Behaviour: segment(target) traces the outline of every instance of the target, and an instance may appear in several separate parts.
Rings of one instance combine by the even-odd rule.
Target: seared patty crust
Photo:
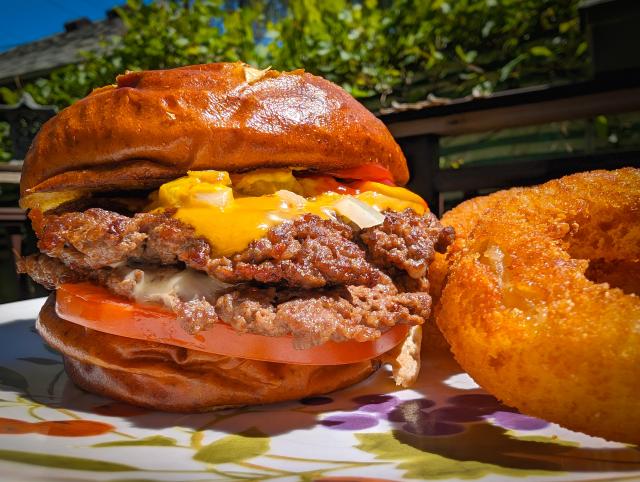
[[[196,234],[193,228],[171,217],[169,213],[140,213],[129,216],[99,208],[91,208],[84,211],[46,215],[34,223],[41,252],[18,261],[18,268],[51,290],[66,282],[93,281],[115,293],[133,299],[133,292],[146,270],[162,267],[195,269],[233,286],[213,297],[185,300],[173,295],[168,304],[188,331],[194,333],[220,320],[240,331],[272,336],[293,335],[297,346],[308,347],[330,340],[374,340],[390,327],[400,323],[418,325],[429,315],[431,303],[426,275],[435,251],[444,251],[453,238],[452,230],[443,227],[433,214],[418,215],[409,209],[399,213],[387,212],[383,223],[375,227],[359,230],[341,220],[327,220],[308,214],[293,221],[286,221],[268,231],[266,236],[252,242],[244,251],[228,257],[216,256],[208,242]]]

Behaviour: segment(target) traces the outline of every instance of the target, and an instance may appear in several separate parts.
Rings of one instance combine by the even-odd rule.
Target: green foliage
[[[146,5],[139,0],[129,0],[127,8],[118,10],[128,31],[120,37],[103,39],[105,50],[102,54],[86,53],[83,63],[62,68],[25,86],[38,102],[63,107],[87,94],[92,88],[113,82],[116,75],[126,70],[155,69],[210,62],[242,60],[259,67],[272,66],[277,69],[304,68],[340,84],[354,96],[363,99],[374,110],[394,100],[413,101],[423,99],[429,94],[441,96],[462,96],[563,79],[573,79],[586,73],[586,42],[580,31],[576,0],[561,2],[550,0],[369,0],[358,2],[347,0],[257,0],[238,2],[215,0],[157,2]]]
[[[0,87],[0,103],[7,104],[15,104],[19,101],[20,97],[19,92],[15,91],[3,86],[4,87]]]
[[[65,107],[88,93],[95,87],[113,83],[117,75],[127,70],[163,69],[184,65],[244,59],[249,62],[256,62],[252,25],[264,21],[258,4],[247,3],[247,7],[237,10],[224,9],[221,1],[205,0],[190,2],[169,1],[146,4],[139,0],[130,0],[125,8],[117,9],[126,28],[125,35],[102,39],[104,49],[101,53],[83,52],[84,61],[77,65],[70,65],[54,71],[46,78],[42,78],[24,86],[37,102]]]
[[[10,131],[10,125],[6,122],[0,122],[0,162],[10,160],[12,157],[12,147],[11,142],[9,137]]]
[[[550,0],[369,0],[359,3],[342,0],[318,2],[311,0],[295,0],[290,2],[290,15],[277,24],[282,44],[273,49],[274,63],[277,67],[292,68],[299,65],[341,84],[356,97],[374,96],[384,104],[391,98],[407,101],[423,100],[428,94],[443,96],[458,96],[487,93],[497,90],[562,79],[568,79],[585,74],[586,58],[586,44],[578,25],[577,0],[562,2]]]

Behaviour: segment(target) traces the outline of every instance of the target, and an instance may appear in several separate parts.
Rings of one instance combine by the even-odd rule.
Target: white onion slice
[[[339,214],[349,219],[359,227],[362,229],[375,226],[383,223],[385,218],[383,214],[379,212],[371,206],[356,198],[350,197],[344,197],[335,203],[334,208]]]
[[[223,208],[233,200],[232,188],[226,188],[211,192],[201,192],[193,194],[193,199],[198,202],[201,203],[220,208]]]
[[[285,190],[278,190],[275,194],[288,204],[287,205],[300,208],[304,207],[306,200],[304,197],[297,194],[291,191]]]

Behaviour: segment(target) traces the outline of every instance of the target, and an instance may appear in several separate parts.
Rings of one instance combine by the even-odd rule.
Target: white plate
[[[0,477],[3,482],[24,481],[172,481],[259,480],[288,481],[357,481],[436,479],[459,480],[479,479],[504,480],[526,477],[530,480],[640,480],[640,451],[635,447],[605,441],[569,431],[543,421],[515,413],[478,388],[443,349],[427,350],[419,383],[411,390],[397,390],[384,370],[350,389],[303,401],[193,415],[168,414],[138,409],[80,391],[65,377],[59,356],[47,348],[33,329],[34,319],[43,299],[0,305]]]

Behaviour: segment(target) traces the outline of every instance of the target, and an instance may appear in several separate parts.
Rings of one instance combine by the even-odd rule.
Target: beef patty
[[[46,215],[34,223],[41,253],[18,260],[18,268],[51,290],[63,283],[89,280],[107,287],[111,292],[131,298],[145,271],[159,267],[196,270],[230,285],[226,290],[211,297],[184,299],[174,294],[164,303],[176,313],[188,331],[197,332],[220,320],[233,326],[236,330],[274,336],[293,335],[298,347],[312,346],[330,340],[371,340],[398,323],[419,324],[429,315],[431,303],[426,275],[435,251],[444,251],[453,238],[451,228],[444,228],[433,214],[418,215],[412,210],[385,213],[385,221],[378,226],[360,230],[340,220],[325,220],[309,214],[292,221],[286,221],[268,231],[265,237],[253,241],[244,251],[228,257],[216,256],[208,242],[190,227],[166,214],[140,213],[130,216],[98,208],[91,208],[84,211]]]

